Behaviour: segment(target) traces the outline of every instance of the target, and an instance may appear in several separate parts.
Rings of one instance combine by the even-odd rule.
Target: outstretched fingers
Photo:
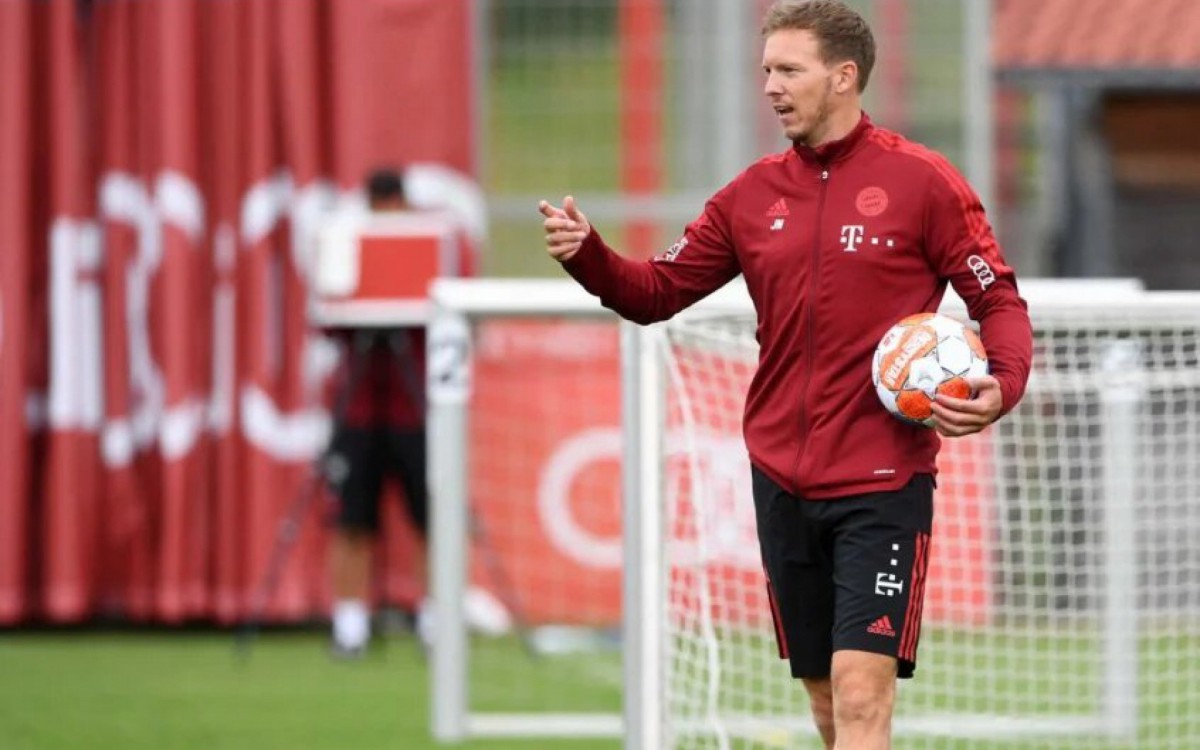
[[[539,212],[544,216],[548,218],[566,218],[566,212],[559,208],[554,206],[544,199],[539,202],[538,208]]]
[[[580,222],[584,221],[583,217],[577,206],[573,196],[566,196],[564,199],[563,209],[567,216],[573,220],[573,221]]]
[[[543,225],[546,237],[546,243],[549,254],[557,260],[564,261],[570,258],[581,246],[590,231],[587,220],[579,210],[572,196],[567,196],[563,202],[563,208],[559,208],[544,200],[540,201],[538,207],[540,213],[544,216]]]

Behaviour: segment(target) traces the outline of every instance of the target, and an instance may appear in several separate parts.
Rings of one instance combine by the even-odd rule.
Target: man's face
[[[770,34],[765,40],[762,65],[766,78],[764,89],[787,138],[795,142],[815,146],[822,142],[828,128],[829,113],[834,103],[833,84],[834,70],[826,66],[820,55],[819,41],[813,33],[807,30],[784,29]]]

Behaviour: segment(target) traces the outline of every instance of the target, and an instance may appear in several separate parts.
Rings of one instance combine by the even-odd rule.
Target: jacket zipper
[[[815,326],[816,292],[820,266],[820,242],[823,211],[829,174],[828,168],[823,168],[820,175],[820,190],[818,198],[816,221],[814,223],[814,238],[812,248],[812,261],[810,269],[808,296],[808,304],[809,308],[806,323],[805,338],[806,342],[804,374],[800,400],[800,441],[792,473],[798,490],[801,485],[799,469],[806,446],[808,430],[808,421],[807,398],[814,361],[813,349],[815,334]]]

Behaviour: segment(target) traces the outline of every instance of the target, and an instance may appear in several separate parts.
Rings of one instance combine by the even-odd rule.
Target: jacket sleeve
[[[566,271],[605,306],[625,318],[639,324],[647,324],[667,319],[716,290],[737,276],[740,271],[730,228],[731,202],[736,179],[712,197],[699,217],[687,226],[682,237],[665,251],[645,262],[623,258],[606,245],[594,228],[575,255],[562,264]]]
[[[982,340],[988,355],[991,374],[999,381],[1003,399],[1001,414],[1006,414],[1018,403],[1024,392],[1030,372],[1032,353],[1032,331],[1025,301],[1020,297],[1014,273],[1007,263],[990,227],[980,200],[966,181],[948,161],[939,158],[934,164],[925,219],[925,244],[930,262],[940,277],[948,280],[966,304],[971,318],[979,322]]]

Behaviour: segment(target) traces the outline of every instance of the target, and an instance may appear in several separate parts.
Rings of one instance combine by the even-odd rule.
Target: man
[[[364,654],[370,635],[370,591],[375,539],[379,529],[379,502],[385,477],[391,476],[399,480],[410,518],[424,539],[428,523],[423,390],[425,346],[423,329],[415,328],[338,330],[333,332],[345,349],[344,363],[334,383],[334,426],[330,447],[324,461],[324,473],[339,502],[337,522],[331,542],[330,555],[334,600],[333,614],[333,651],[336,656],[355,657]],[[366,183],[369,210],[375,214],[411,211],[405,197],[402,175],[396,169],[379,169],[369,174]],[[425,554],[416,555],[417,579],[425,581]]]
[[[425,585],[428,569],[424,547],[427,536],[429,496],[426,484],[425,375],[425,332],[423,326],[384,328],[333,329],[328,332],[342,342],[344,364],[333,381],[333,437],[323,463],[324,476],[339,501],[337,521],[331,542],[330,559],[334,598],[332,617],[332,655],[351,658],[364,656],[370,637],[370,594],[375,545],[380,522],[379,505],[385,479],[397,479],[421,548],[414,557],[413,577]],[[419,208],[407,199],[405,175],[395,168],[373,170],[365,183],[369,212],[377,217],[417,211],[435,213],[456,225],[459,275],[470,276],[475,266],[467,220],[448,209],[455,197],[456,184],[440,171],[413,167],[408,174],[425,178],[425,207]],[[482,587],[469,586],[464,601],[464,614],[471,629],[487,634],[503,634],[512,624],[506,607]],[[429,645],[434,635],[429,605],[422,599],[416,611],[416,628],[424,644]],[[347,230],[334,222],[328,229],[336,237]],[[336,246],[333,235],[322,240]]]
[[[936,310],[949,281],[980,325],[993,374],[972,380],[973,399],[939,396],[933,408],[937,433],[955,437],[978,432],[1014,407],[1025,390],[1033,339],[1026,308],[973,190],[942,156],[872,124],[860,105],[876,54],[870,29],[861,17],[837,0],[814,0],[803,4],[777,3],[766,14],[763,29],[764,92],[793,148],[758,161],[716,193],[673,248],[646,263],[623,259],[608,248],[569,195],[560,207],[540,203],[549,254],[607,307],[640,324],[664,320],[742,273],[758,313],[759,366],[747,396],[743,429],[750,457],[759,536],[781,655],[807,688],[815,721],[827,749],[882,750],[889,747],[896,679],[913,676],[931,526],[937,434],[894,419],[879,404],[870,382],[872,351],[887,328],[908,314]]]

